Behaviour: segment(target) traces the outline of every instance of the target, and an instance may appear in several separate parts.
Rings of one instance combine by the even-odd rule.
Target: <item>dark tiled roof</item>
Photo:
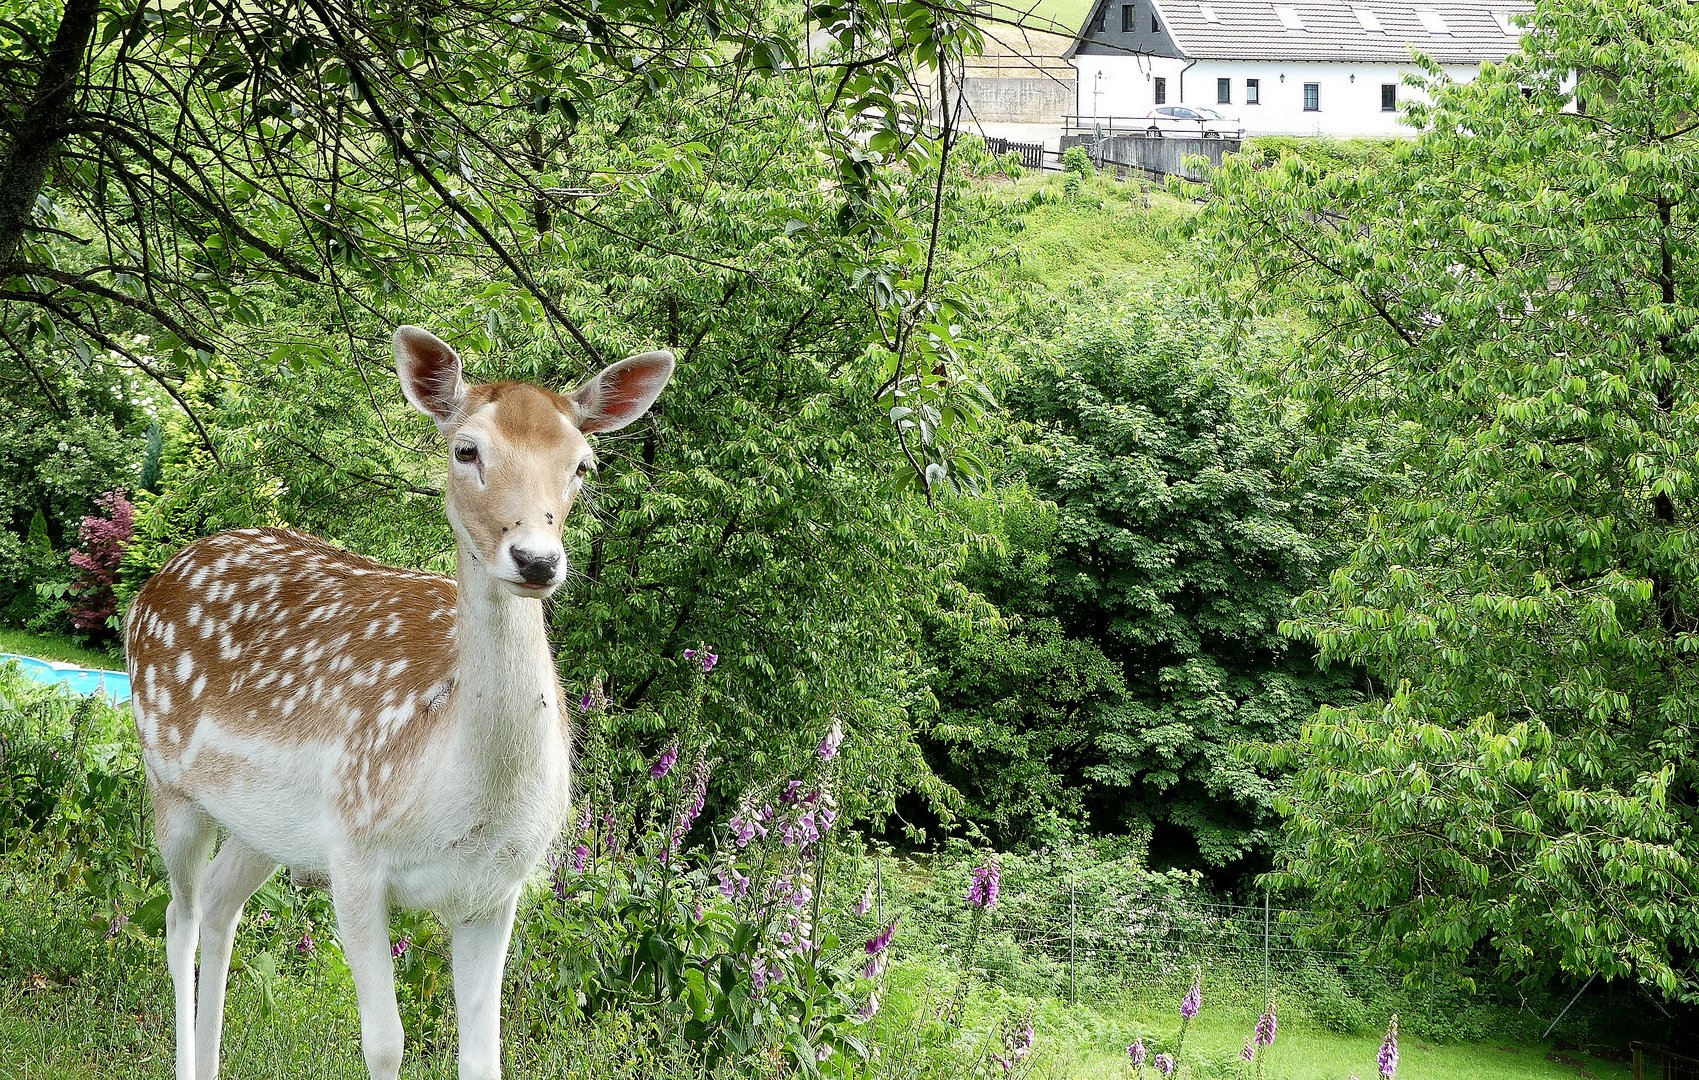
[[[1501,60],[1516,48],[1519,31],[1506,34],[1493,14],[1513,15],[1531,10],[1531,3],[1502,0],[1475,3],[1374,0],[1184,0],[1154,0],[1154,7],[1183,57],[1205,59],[1407,62],[1413,49],[1442,63],[1471,64]],[[1085,45],[1114,46],[1114,34],[1094,34],[1095,6],[1070,54]],[[1288,28],[1275,10],[1277,6],[1294,9],[1303,29]],[[1439,34],[1422,19],[1424,10],[1439,18],[1448,32]],[[1370,25],[1379,24],[1380,32],[1367,29],[1353,9],[1371,12]]]

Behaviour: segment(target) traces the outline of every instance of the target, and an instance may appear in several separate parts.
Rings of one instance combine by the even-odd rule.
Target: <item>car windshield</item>
[[[1226,118],[1217,111],[1209,108],[1197,108],[1196,112],[1199,118],[1210,120],[1222,120]]]

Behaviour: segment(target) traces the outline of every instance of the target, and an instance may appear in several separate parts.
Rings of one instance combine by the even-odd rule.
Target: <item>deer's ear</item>
[[[406,398],[413,406],[434,419],[441,428],[456,415],[467,393],[460,358],[450,346],[426,330],[410,325],[402,325],[394,332],[393,341],[396,369]]]
[[[584,434],[619,430],[642,416],[656,400],[673,374],[675,363],[672,352],[657,351],[631,357],[613,364],[572,392],[570,399],[578,415],[577,425]]]

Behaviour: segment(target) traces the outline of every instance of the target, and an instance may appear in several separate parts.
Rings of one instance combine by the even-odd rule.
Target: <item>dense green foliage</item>
[[[803,848],[786,836],[819,801],[780,802],[789,775],[810,791],[833,789],[839,760],[810,755],[751,791],[750,805],[775,800],[768,835],[739,848],[728,818],[704,816],[675,844],[679,810],[690,806],[696,776],[688,744],[667,776],[608,772],[598,750],[589,755],[591,823],[575,829],[523,907],[505,994],[507,1065],[516,1076],[565,1079],[830,1075],[940,1080],[965,1076],[1123,1077],[1129,1040],[1176,1050],[1175,1003],[1205,956],[1203,1011],[1190,1028],[1181,1057],[1199,1075],[1230,1059],[1265,1001],[1258,965],[1234,954],[1257,910],[1200,902],[1195,875],[1144,870],[1138,844],[1121,841],[1003,858],[999,902],[968,919],[965,885],[986,854],[957,845],[926,859],[869,859],[837,822]],[[0,825],[21,842],[0,853],[0,1053],[14,1071],[63,1077],[166,1076],[170,1067],[169,987],[161,953],[163,883],[148,840],[133,736],[126,711],[33,685],[0,664]],[[361,1076],[352,991],[326,894],[277,878],[263,886],[242,918],[223,1061],[230,1075]],[[1424,1076],[1545,1080],[1562,1074],[1532,1054],[1508,1058],[1534,1021],[1500,1005],[1399,992],[1378,973],[1315,956],[1276,962],[1282,1036],[1273,1074],[1317,1079],[1362,1067],[1390,1010],[1406,1014],[1407,1053]],[[396,973],[410,1045],[403,1076],[446,1080],[455,1074],[446,935],[431,918],[409,913],[395,918]],[[868,976],[866,943],[895,923],[882,972]],[[1033,1039],[1013,1071],[997,1065],[1030,1025]],[[750,973],[760,958],[781,976],[758,991]],[[816,948],[793,948],[804,924]],[[740,897],[735,874],[752,878]]]
[[[1437,81],[1434,106],[1411,108],[1425,133],[1377,168],[1326,171],[1289,156],[1262,170],[1243,160],[1221,170],[1200,223],[1222,296],[1251,290],[1256,313],[1299,307],[1316,330],[1304,353],[1315,433],[1325,441],[1392,417],[1403,474],[1370,495],[1371,513],[1346,565],[1301,603],[1290,630],[1331,661],[1363,666],[1382,691],[1360,706],[1327,709],[1278,760],[1298,767],[1282,880],[1310,889],[1335,917],[1324,933],[1365,935],[1406,965],[1489,954],[1507,975],[1630,978],[1684,1002],[1699,1001],[1699,916],[1692,838],[1699,811],[1694,649],[1699,640],[1699,548],[1694,531],[1699,371],[1699,136],[1692,46],[1699,20],[1689,3],[1555,0],[1534,12],[1523,51],[1464,86]]]
[[[1316,511],[1279,476],[1291,446],[1271,407],[1254,399],[1223,356],[1224,340],[1207,308],[1172,294],[1127,300],[1120,315],[1085,320],[1025,364],[1006,399],[1027,433],[1015,457],[1028,487],[1010,493],[994,516],[999,546],[968,558],[962,577],[1014,621],[977,627],[943,659],[948,680],[935,685],[944,707],[929,736],[956,748],[951,760],[975,793],[977,817],[995,821],[1005,839],[1055,839],[1043,813],[1086,817],[1097,831],[1141,833],[1160,862],[1225,867],[1266,848],[1274,818],[1271,778],[1236,755],[1235,745],[1289,739],[1319,703],[1342,703],[1352,696],[1340,678],[1325,676],[1277,635],[1295,593],[1322,579],[1326,555],[1304,532],[1303,514]]]

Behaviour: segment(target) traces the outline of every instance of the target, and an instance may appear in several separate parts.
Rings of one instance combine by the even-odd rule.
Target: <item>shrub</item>
[[[118,610],[114,589],[125,549],[133,535],[135,509],[122,490],[114,489],[98,497],[95,502],[105,514],[84,516],[79,531],[82,548],[71,552],[69,562],[81,573],[68,589],[72,598],[69,610],[73,626],[98,638],[111,637],[114,633],[112,621]]]

